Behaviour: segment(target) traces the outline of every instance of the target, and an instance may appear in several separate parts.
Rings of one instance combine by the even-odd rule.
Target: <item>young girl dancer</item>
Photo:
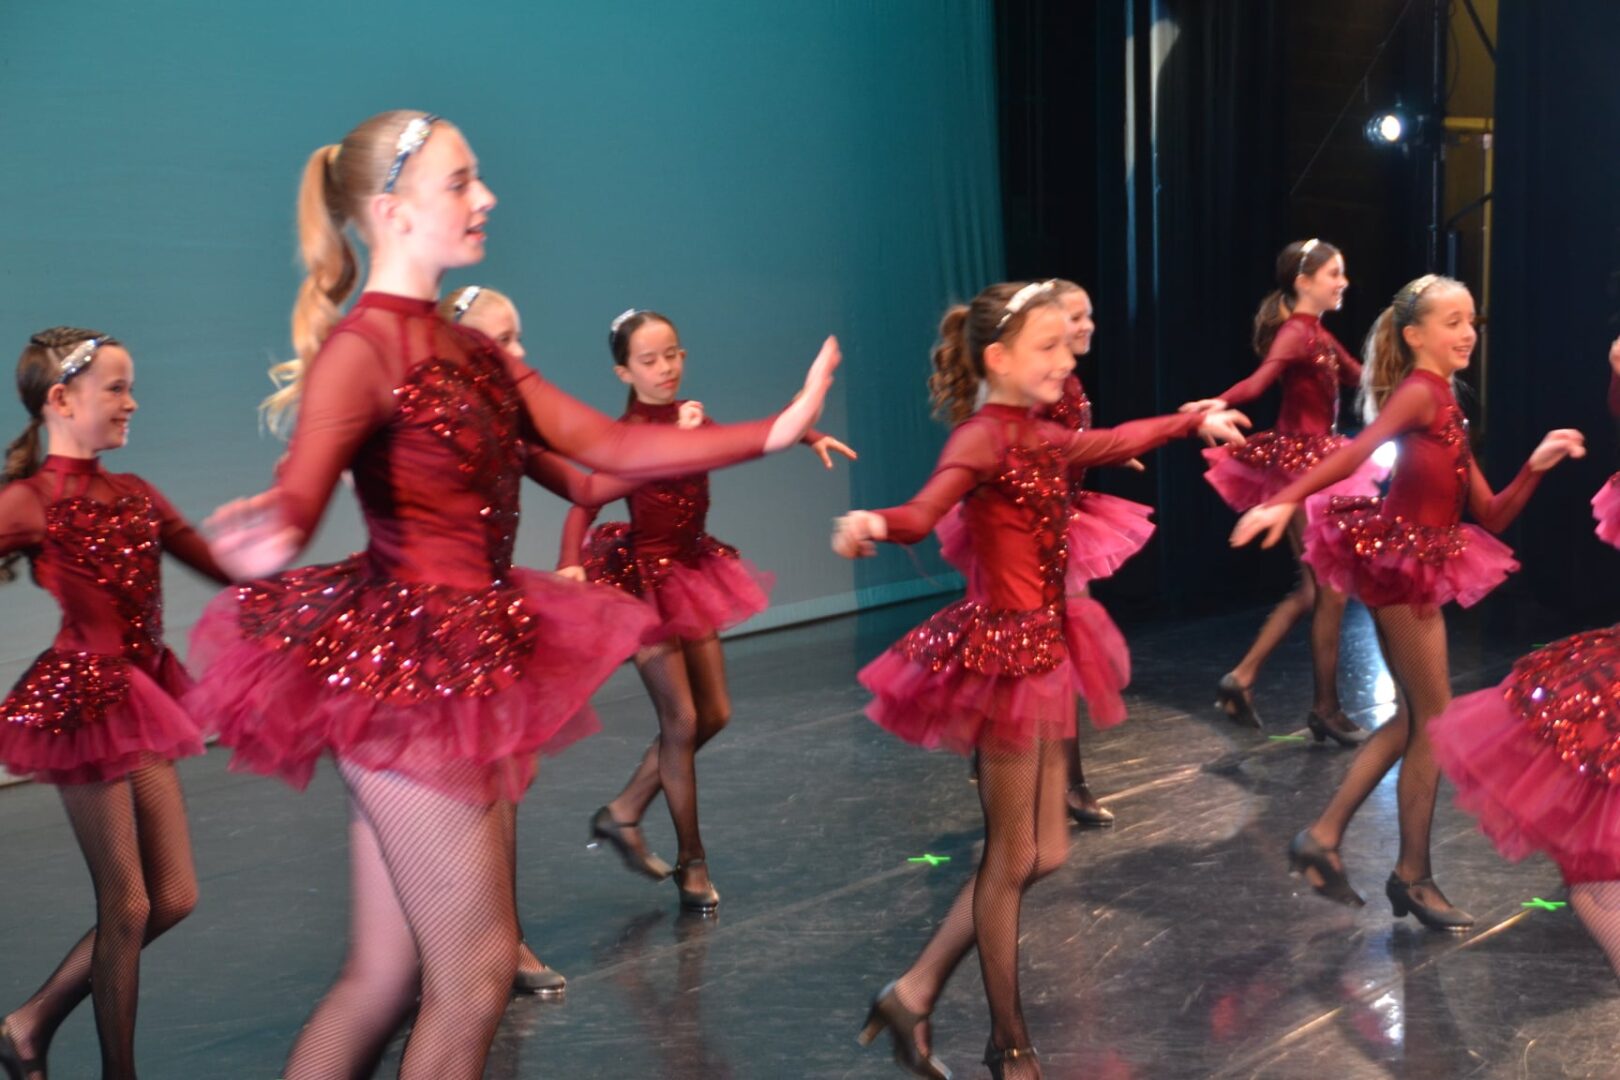
[[[854,511],[837,521],[833,549],[848,558],[872,553],[875,540],[912,544],[927,534],[951,507],[962,502],[977,568],[968,597],[943,609],[862,670],[861,681],[877,696],[867,711],[876,722],[912,743],[980,754],[979,793],[987,827],[981,863],[914,966],[876,997],[860,1040],[867,1044],[887,1028],[899,1063],[917,1076],[949,1076],[930,1052],[927,1018],[950,973],[970,948],[977,944],[993,1024],[985,1059],[995,1077],[1042,1075],[1018,1003],[1017,942],[1022,893],[1061,863],[1067,848],[1064,741],[1075,736],[1075,692],[1082,687],[1093,704],[1118,693],[1123,644],[1094,636],[1094,626],[1065,603],[1070,470],[1080,466],[1119,462],[1193,432],[1239,442],[1240,413],[1183,414],[1080,432],[1034,416],[1034,407],[1056,405],[1075,362],[1065,343],[1065,319],[1050,283],[995,285],[945,315],[930,384],[937,407],[957,424],[926,487],[906,505],[881,511]],[[989,388],[985,405],[973,412],[981,383]]]
[[[1620,625],[1579,633],[1543,647],[1520,659],[1500,685],[1458,698],[1431,725],[1435,757],[1457,787],[1459,803],[1479,817],[1482,828],[1505,856],[1515,861],[1536,850],[1545,852],[1557,862],[1569,887],[1571,906],[1620,975],[1620,821],[1615,794],[1620,770]],[[1617,473],[1593,499],[1598,535],[1614,546],[1620,546],[1620,498],[1616,498]],[[1620,342],[1611,345],[1611,409],[1618,413],[1614,390],[1620,389]]]
[[[1089,582],[1109,577],[1144,546],[1153,533],[1152,507],[1085,488],[1086,468],[1078,467],[1069,471],[1068,568],[1065,586],[1069,604],[1088,609],[1091,618],[1118,635],[1105,611],[1090,598]],[[1065,345],[1076,360],[1090,352],[1095,326],[1090,296],[1079,284],[1056,278],[1050,284],[1066,319]],[[1069,756],[1067,807],[1072,820],[1084,827],[1109,827],[1116,817],[1096,799],[1085,779],[1079,742],[1076,738]],[[1092,426],[1092,404],[1077,374],[1071,373],[1056,404],[1038,407],[1037,414],[1078,432]],[[936,528],[943,556],[967,577],[975,573],[970,542],[960,506],[951,509]],[[1125,464],[1141,469],[1139,461]]]
[[[165,551],[207,576],[226,582],[202,540],[153,486],[135,475],[106,473],[98,455],[124,446],[135,407],[133,359],[115,339],[95,331],[59,327],[34,335],[18,360],[17,385],[31,420],[7,451],[0,497],[0,580],[13,580],[12,564],[26,555],[36,581],[57,599],[63,620],[54,642],[29,668],[0,707],[0,765],[57,786],[95,887],[96,921],[40,989],[0,1025],[0,1061],[12,1080],[45,1076],[45,1055],[59,1025],[85,996],[92,996],[104,1078],[135,1077],[134,1037],[141,949],[192,911],[197,891],[184,804],[173,760],[204,750],[198,726],[176,700],[191,682],[162,639],[161,556]],[[47,456],[39,461],[42,430]]]
[[[481,260],[493,197],[479,177],[476,158],[455,126],[417,111],[377,115],[308,159],[299,200],[300,243],[309,273],[292,316],[299,353],[270,404],[272,420],[296,400],[298,421],[273,490],[219,511],[214,552],[240,578],[266,573],[289,561],[312,535],[342,470],[351,469],[370,537],[364,554],[245,583],[214,601],[194,636],[194,656],[207,667],[195,696],[219,721],[236,766],[306,784],[321,753],[332,752],[351,802],[351,948],[340,978],[303,1029],[285,1070],[287,1078],[369,1075],[391,1032],[420,999],[399,1075],[440,1080],[478,1077],[515,974],[518,944],[511,889],[511,812],[534,771],[535,753],[553,751],[590,730],[589,694],[638,644],[650,618],[628,597],[511,566],[524,447],[530,441],[596,466],[643,479],[713,467],[792,445],[820,408],[838,353],[830,339],[796,403],[772,421],[690,432],[621,426],[567,397],[482,335],[444,322],[434,309],[443,272]],[[357,282],[359,264],[344,231],[351,224],[370,249],[367,287],[347,317],[337,311]]]
[[[1267,500],[1346,441],[1337,431],[1340,388],[1359,385],[1362,366],[1320,321],[1323,313],[1340,309],[1348,283],[1343,255],[1332,243],[1311,239],[1287,244],[1276,260],[1276,288],[1263,300],[1255,315],[1253,345],[1262,362],[1256,371],[1209,403],[1221,407],[1251,402],[1280,380],[1283,396],[1275,428],[1253,434],[1241,448],[1218,447],[1206,450],[1206,479],[1233,509],[1242,512]],[[1244,658],[1217,685],[1217,706],[1245,726],[1261,726],[1253,701],[1253,686],[1262,665],[1301,618],[1309,615],[1315,701],[1306,721],[1318,743],[1330,738],[1344,747],[1364,743],[1368,734],[1343,713],[1337,689],[1337,665],[1345,596],[1332,588],[1322,588],[1318,577],[1301,558],[1306,518],[1302,509],[1290,523],[1287,535],[1299,568],[1299,585],[1271,612]],[[1370,460],[1334,488],[1337,495],[1375,494],[1381,470]]]
[[[1356,597],[1372,609],[1382,652],[1397,686],[1397,714],[1366,741],[1325,812],[1290,844],[1290,860],[1319,893],[1357,907],[1364,901],[1349,884],[1337,850],[1354,812],[1397,761],[1403,762],[1397,790],[1401,851],[1385,890],[1397,918],[1411,912],[1429,928],[1460,931],[1472,926],[1473,917],[1451,905],[1433,880],[1428,842],[1439,776],[1429,741],[1429,724],[1451,701],[1443,606],[1451,600],[1470,607],[1518,568],[1508,548],[1485,531],[1500,532],[1520,513],[1546,469],[1584,452],[1581,433],[1563,428],[1548,433],[1509,486],[1494,495],[1473,459],[1462,413],[1452,394],[1452,377],[1468,365],[1476,340],[1473,298],[1464,286],[1448,278],[1426,275],[1404,286],[1377,321],[1368,342],[1367,406],[1378,413],[1358,437],[1239,520],[1231,538],[1235,546],[1263,536],[1265,547],[1278,541],[1306,497],[1352,475],[1382,442],[1398,441],[1398,463],[1386,497],[1333,497],[1305,530],[1306,560],[1325,584]],[[1465,506],[1482,527],[1459,523]]]
[[[707,473],[636,485],[601,477],[595,497],[579,497],[565,524],[558,564],[561,573],[578,573],[647,602],[659,623],[634,661],[657,711],[659,730],[623,790],[593,816],[589,829],[592,847],[605,842],[616,849],[627,866],[656,880],[673,875],[683,909],[705,913],[715,912],[721,898],[708,873],[699,823],[694,755],[729,723],[731,709],[719,633],[765,609],[772,579],[705,531],[710,496]],[[613,320],[608,341],[617,377],[630,387],[624,424],[694,427],[710,423],[698,402],[677,399],[687,354],[670,319],[656,312],[631,309]],[[645,811],[661,790],[674,824],[680,851],[673,869],[647,850],[638,826]],[[586,536],[600,506],[621,496],[627,500],[631,520],[602,525]],[[833,451],[854,459],[855,454],[837,439],[811,431],[804,439],[831,468]]]

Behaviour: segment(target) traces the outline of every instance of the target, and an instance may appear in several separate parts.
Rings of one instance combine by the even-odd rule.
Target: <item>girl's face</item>
[[[1475,321],[1475,307],[1471,293],[1464,287],[1435,287],[1424,293],[1425,310],[1416,323],[1402,329],[1403,338],[1413,351],[1418,365],[1447,376],[1467,368],[1478,337]]]
[[[1066,346],[1074,357],[1085,356],[1090,352],[1095,325],[1093,318],[1093,307],[1088,293],[1083,288],[1063,293],[1060,299],[1066,322]]]
[[[1023,407],[1054,404],[1061,399],[1065,380],[1074,371],[1075,359],[1069,347],[1068,319],[1060,305],[1047,303],[1030,310],[1017,334],[986,347],[984,359],[993,401]]]
[[[479,176],[478,162],[460,131],[442,120],[434,125],[422,147],[406,162],[394,194],[376,196],[377,212],[413,261],[441,270],[471,265],[481,261],[485,253],[485,223],[497,200]]]
[[[69,447],[91,454],[123,447],[127,443],[130,418],[138,407],[132,392],[134,373],[131,355],[120,346],[108,345],[97,350],[90,364],[66,384],[53,387],[47,396],[46,413],[49,430],[62,437]]]
[[[1350,283],[1345,272],[1345,264],[1342,254],[1335,254],[1311,275],[1300,274],[1296,279],[1295,292],[1302,305],[1316,312],[1336,311],[1342,307],[1344,293]]]
[[[461,324],[477,330],[487,335],[517,360],[522,361],[527,357],[522,341],[521,319],[514,306],[505,299],[485,293],[479,296],[461,320]]]
[[[675,402],[682,376],[686,351],[681,347],[674,326],[657,319],[649,319],[631,334],[626,363],[614,367],[621,381],[631,386],[637,399],[646,404],[665,405]]]

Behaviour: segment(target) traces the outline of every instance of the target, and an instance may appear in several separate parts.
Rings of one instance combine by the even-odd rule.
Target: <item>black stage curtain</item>
[[[1493,481],[1504,482],[1547,428],[1575,425],[1587,433],[1591,452],[1586,462],[1563,466],[1547,477],[1514,535],[1525,581],[1541,601],[1611,622],[1620,599],[1620,563],[1615,552],[1594,540],[1588,499],[1618,462],[1613,425],[1604,407],[1608,345],[1620,331],[1620,94],[1614,87],[1614,59],[1620,49],[1620,5],[1606,0],[1502,0],[1498,38],[1496,197],[1491,358],[1486,390],[1489,441],[1483,452]]]

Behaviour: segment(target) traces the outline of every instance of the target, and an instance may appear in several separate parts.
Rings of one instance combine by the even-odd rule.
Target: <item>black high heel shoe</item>
[[[1032,1046],[1001,1049],[988,1042],[983,1062],[989,1069],[994,1080],[1003,1080],[1006,1063],[1010,1061],[1015,1062],[1021,1060],[1039,1060],[1038,1051]]]
[[[894,1059],[901,1067],[913,1075],[934,1080],[951,1080],[951,1073],[937,1058],[919,1052],[915,1029],[929,1019],[929,1014],[915,1014],[899,1002],[895,983],[890,983],[873,998],[864,1026],[857,1039],[861,1047],[869,1046],[885,1029],[890,1033]]]
[[[3,1067],[9,1080],[25,1080],[32,1075],[44,1076],[46,1071],[43,1057],[23,1060],[12,1037],[4,1027],[0,1025],[0,1067]]]
[[[1365,906],[1365,900],[1351,885],[1342,868],[1336,866],[1333,856],[1337,855],[1339,849],[1327,847],[1314,839],[1306,829],[1294,836],[1289,846],[1288,851],[1291,872],[1304,878],[1318,894],[1345,906],[1360,907]],[[1314,869],[1320,880],[1320,884],[1311,881],[1305,873]]]
[[[1090,828],[1104,828],[1112,826],[1116,819],[1112,811],[1100,805],[1090,792],[1088,786],[1083,783],[1070,787],[1069,794],[1079,796],[1079,806],[1074,801],[1066,799],[1068,814],[1079,826]]]
[[[1386,895],[1391,903],[1393,914],[1398,918],[1412,913],[1424,927],[1434,930],[1459,933],[1472,929],[1475,919],[1470,914],[1455,907],[1445,898],[1431,876],[1409,883],[1403,881],[1393,872],[1386,884]],[[1429,906],[1413,896],[1411,890],[1417,887],[1426,887],[1432,890],[1444,906]]]
[[[683,909],[707,915],[716,911],[720,902],[720,894],[711,881],[703,890],[688,890],[683,881],[684,870],[697,865],[706,865],[706,860],[701,856],[677,864],[673,872],[680,896],[680,904]]]
[[[1229,672],[1220,679],[1217,685],[1217,695],[1215,706],[1225,712],[1236,724],[1257,730],[1262,729],[1262,723],[1253,706],[1252,687],[1246,687],[1239,683],[1233,674]]]
[[[614,819],[608,807],[604,806],[597,811],[591,820],[587,848],[595,849],[606,843],[614,849],[628,868],[658,882],[670,876],[672,869],[666,862],[654,854],[639,852],[625,839],[622,830],[639,827],[639,822],[621,823]]]
[[[1313,709],[1307,716],[1307,726],[1318,744],[1331,739],[1341,746],[1352,747],[1360,746],[1370,738],[1371,733],[1351,722],[1342,711],[1335,714],[1333,719],[1343,720],[1348,729],[1332,723]]]

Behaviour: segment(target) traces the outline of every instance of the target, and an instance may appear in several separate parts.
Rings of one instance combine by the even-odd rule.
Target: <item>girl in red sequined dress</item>
[[[1087,469],[1077,468],[1071,471],[1066,596],[1078,606],[1093,606],[1088,583],[1109,577],[1146,545],[1154,531],[1151,507],[1084,487]],[[1066,318],[1066,346],[1076,360],[1090,353],[1095,326],[1091,299],[1083,287],[1061,278],[1050,282]],[[1078,737],[1069,755],[1067,803],[1071,819],[1085,827],[1110,827],[1116,818],[1093,794],[1085,778]],[[1076,373],[1065,382],[1062,396],[1054,405],[1038,407],[1037,414],[1078,432],[1092,427],[1092,403]],[[950,510],[935,529],[944,558],[969,578],[977,572],[960,505]],[[1097,726],[1110,726],[1123,717],[1106,717],[1101,721],[1093,714]],[[1092,608],[1092,618],[1110,621],[1104,610]],[[1133,460],[1125,464],[1140,470],[1142,464]]]
[[[13,1080],[45,1075],[45,1054],[58,1027],[87,995],[93,999],[104,1077],[134,1077],[134,1033],[141,948],[189,914],[197,892],[186,817],[174,759],[203,752],[200,728],[178,701],[191,680],[162,640],[161,555],[167,552],[206,576],[226,582],[203,541],[153,486],[137,476],[103,471],[98,454],[124,446],[135,407],[132,357],[115,339],[93,331],[57,327],[34,336],[19,358],[17,383],[31,421],[8,450],[0,496],[0,581],[14,578],[12,564],[26,555],[35,581],[57,599],[63,619],[53,644],[33,662],[0,707],[0,766],[57,786],[93,880],[97,924],[82,937],[36,994],[0,1024],[0,1062]],[[48,457],[37,459],[43,429]]]
[[[1406,285],[1382,314],[1372,332],[1366,398],[1377,414],[1356,439],[1240,519],[1231,537],[1235,546],[1263,536],[1266,546],[1276,543],[1306,498],[1352,475],[1378,446],[1392,439],[1398,443],[1397,465],[1386,497],[1322,496],[1305,534],[1305,558],[1322,582],[1359,599],[1372,610],[1381,648],[1397,688],[1397,713],[1367,740],[1323,815],[1290,844],[1290,861],[1322,895],[1357,907],[1364,902],[1345,876],[1337,848],[1356,810],[1398,760],[1402,765],[1397,789],[1401,851],[1385,889],[1397,918],[1411,912],[1429,928],[1462,931],[1472,926],[1473,918],[1450,904],[1432,879],[1430,832],[1439,776],[1429,740],[1429,724],[1451,701],[1443,605],[1452,601],[1471,607],[1518,568],[1510,550],[1488,533],[1505,529],[1524,507],[1543,473],[1566,457],[1585,454],[1581,433],[1565,428],[1548,433],[1509,486],[1494,495],[1473,458],[1462,413],[1453,396],[1451,378],[1468,365],[1476,339],[1473,299],[1464,285],[1430,274]],[[1481,525],[1461,524],[1465,507]]]
[[[1218,447],[1205,450],[1207,481],[1233,510],[1243,512],[1274,497],[1281,489],[1347,441],[1336,432],[1341,388],[1359,386],[1362,366],[1322,323],[1322,314],[1340,309],[1348,282],[1343,254],[1331,243],[1312,239],[1288,244],[1277,257],[1275,288],[1262,302],[1254,318],[1254,349],[1263,359],[1256,371],[1205,405],[1242,405],[1280,383],[1282,399],[1275,427],[1253,434],[1241,448]],[[1217,684],[1217,706],[1240,723],[1258,728],[1261,722],[1253,704],[1253,686],[1263,664],[1298,622],[1309,614],[1314,696],[1306,724],[1319,742],[1330,738],[1341,745],[1359,745],[1368,735],[1343,713],[1337,689],[1339,642],[1346,597],[1331,587],[1325,587],[1302,557],[1306,515],[1302,509],[1289,524],[1287,537],[1299,567],[1299,584],[1269,615],[1247,653]],[[1383,471],[1369,459],[1333,488],[1337,494],[1374,495]]]
[[[628,782],[613,801],[599,809],[590,823],[591,845],[610,844],[630,868],[656,880],[673,876],[684,909],[711,914],[721,899],[709,876],[699,823],[695,754],[730,722],[730,700],[719,633],[764,610],[773,579],[706,531],[709,496],[708,475],[701,472],[653,483],[628,482],[598,474],[593,492],[577,497],[563,529],[557,572],[607,585],[645,602],[658,621],[634,661],[657,711],[659,730]],[[678,400],[686,353],[670,320],[657,312],[631,309],[613,320],[608,341],[617,377],[630,387],[624,424],[694,427],[710,424],[699,402]],[[645,811],[661,790],[674,824],[680,851],[673,869],[648,851],[638,826]],[[840,441],[812,430],[804,439],[830,469],[832,452],[856,456]],[[618,498],[626,499],[631,519],[590,528],[600,507]]]
[[[308,160],[299,199],[300,242],[309,272],[292,319],[300,359],[280,372],[283,388],[269,403],[272,421],[296,401],[297,423],[272,491],[224,507],[214,516],[214,555],[239,579],[270,573],[291,560],[312,536],[342,471],[351,469],[368,532],[367,550],[340,562],[247,581],[213,601],[193,636],[193,656],[204,669],[193,697],[217,721],[235,767],[279,776],[301,788],[325,752],[334,756],[351,802],[352,938],[344,971],[302,1030],[284,1073],[289,1078],[368,1075],[396,1027],[416,1009],[401,1077],[478,1078],[515,975],[519,944],[512,899],[512,803],[523,795],[540,752],[554,752],[593,729],[586,703],[594,688],[638,645],[650,619],[631,598],[511,565],[526,447],[539,447],[644,480],[728,464],[793,444],[815,419],[838,357],[830,339],[798,400],[774,420],[689,432],[620,425],[567,397],[483,335],[439,319],[434,305],[443,272],[481,260],[493,200],[467,144],[455,126],[420,112],[378,114]],[[351,224],[370,249],[367,287],[346,317],[337,312],[358,281],[358,260],[344,231]]]
[[[1057,404],[1073,367],[1062,309],[1049,283],[996,285],[944,316],[931,386],[936,404],[956,424],[930,481],[908,504],[881,511],[854,511],[837,521],[833,548],[846,558],[872,553],[876,541],[915,543],[960,502],[979,572],[971,577],[968,597],[942,610],[864,668],[859,679],[876,696],[867,714],[886,729],[917,745],[980,753],[979,794],[987,828],[981,864],[914,965],[874,1000],[862,1041],[890,1031],[897,1061],[917,1076],[949,1075],[929,1052],[928,1016],[954,966],[977,945],[993,1024],[985,1059],[995,1076],[1041,1076],[1019,1005],[1017,947],[1022,893],[1061,864],[1067,850],[1065,742],[1075,736],[1075,694],[1084,693],[1098,718],[1124,714],[1120,697],[1126,665],[1123,642],[1066,597],[1070,475],[1078,467],[1116,463],[1193,432],[1237,442],[1242,415],[1225,411],[1183,414],[1079,432],[1033,414],[1036,407]],[[973,411],[981,383],[989,388],[985,405]]]
[[[1460,697],[1432,722],[1431,736],[1437,761],[1456,787],[1458,803],[1479,817],[1481,827],[1504,856],[1515,861],[1539,850],[1556,860],[1568,885],[1571,905],[1620,975],[1620,745],[1620,625],[1578,633],[1540,648],[1519,660],[1499,685]],[[1620,548],[1620,506],[1606,499],[1598,507],[1598,536]],[[1611,346],[1611,410],[1620,416],[1620,340]]]

